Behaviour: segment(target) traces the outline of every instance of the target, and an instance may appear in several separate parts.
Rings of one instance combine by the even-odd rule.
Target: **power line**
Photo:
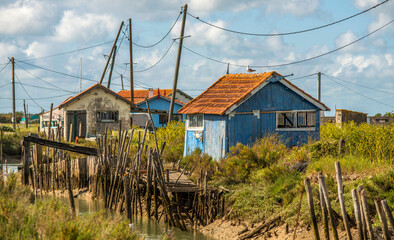
[[[70,91],[59,87],[39,77],[29,71],[23,67],[21,66],[17,63],[16,63],[19,68],[20,66],[20,68],[36,78],[56,88],[59,90],[67,92],[71,92],[74,93],[74,91]]]
[[[389,94],[394,95],[394,93],[378,89],[367,86],[361,85],[362,84],[353,83],[353,82],[342,79],[337,78],[323,73],[321,74],[325,76],[328,78],[333,78],[337,80],[343,81],[357,86],[380,92]]]
[[[157,42],[151,45],[143,45],[133,42],[132,43],[137,46],[141,48],[149,48],[153,47],[157,45],[165,39],[170,33],[178,21],[180,16],[181,16],[182,12],[180,12],[176,19],[167,33]],[[130,39],[129,40],[130,42]]]
[[[339,23],[350,19],[365,13],[371,10],[388,2],[390,0],[386,0],[382,2],[365,10],[358,13],[342,19],[328,24],[303,30],[296,31],[292,32],[280,33],[255,33],[243,32],[229,29],[218,26],[203,20],[198,17],[193,15],[188,12],[187,14],[192,17],[201,22],[215,28],[225,31],[233,33],[238,34],[253,36],[259,36],[268,37],[279,36],[292,35],[296,34],[303,33],[320,29],[337,24]]]
[[[132,72],[143,72],[147,71],[151,69],[161,62],[170,50],[172,47],[175,41],[172,41],[171,45],[170,46],[164,54],[156,63],[149,67],[145,69],[141,70],[136,70]]]
[[[37,100],[50,99],[63,97],[68,96],[70,96],[70,94],[62,94],[64,95],[59,95],[46,97],[32,98],[32,100]],[[11,100],[13,98],[9,98],[1,97],[0,98],[1,99]],[[17,98],[14,100],[23,100],[23,98]]]
[[[328,76],[324,74],[322,74],[328,78],[326,79],[328,79],[349,90],[359,95],[364,97],[381,104],[394,108],[394,106],[390,105],[385,103],[372,98],[365,95],[346,86],[338,82],[331,78],[327,77]]]
[[[0,89],[1,88],[3,87],[11,84],[11,82],[8,83],[3,85],[0,85]]]
[[[23,85],[26,86],[33,87],[37,88],[50,90],[57,91],[65,91],[65,90],[53,88],[44,87],[42,86],[32,85],[24,83]],[[76,91],[70,91],[66,90],[66,92],[73,93],[79,93]]]
[[[9,65],[10,61],[7,62],[9,63],[6,63],[4,67],[0,70],[0,73]]]
[[[281,67],[296,64],[305,62],[322,57],[340,50],[354,44],[371,35],[384,28],[390,24],[394,22],[394,20],[391,20],[391,21],[373,31],[366,35],[354,41],[344,45],[340,47],[322,54],[312,57],[297,61],[287,63],[271,65],[251,65],[248,67],[255,68],[270,68]],[[182,47],[185,48],[185,49],[197,55],[210,60],[213,61],[223,64],[228,64],[233,66],[242,67],[247,67],[247,65],[234,64],[232,63],[226,62],[206,56],[190,49],[185,46]]]
[[[19,79],[19,78],[16,73],[14,73],[18,81],[22,87],[25,92],[28,96],[34,103],[35,104],[39,107],[43,108],[41,107],[43,106],[41,106],[35,101],[24,87],[24,86]]]
[[[319,74],[317,73],[313,73],[308,75],[307,75],[295,78],[289,79],[287,80],[292,81],[293,81],[305,78],[313,76]]]
[[[49,58],[64,55],[68,54],[85,50],[98,47],[107,44],[111,43],[114,41],[109,41],[107,42],[106,42],[98,44],[91,46],[86,47],[78,49],[65,52],[58,53],[51,55],[40,57],[30,59],[20,60],[23,61],[33,61],[35,60]]]

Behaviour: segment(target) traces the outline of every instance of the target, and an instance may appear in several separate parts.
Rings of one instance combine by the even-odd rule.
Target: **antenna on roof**
[[[226,74],[229,74],[229,63],[227,63],[227,70]]]

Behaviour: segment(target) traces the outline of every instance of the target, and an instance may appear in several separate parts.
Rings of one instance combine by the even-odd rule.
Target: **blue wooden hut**
[[[311,139],[320,139],[320,111],[329,111],[330,109],[322,103],[297,87],[276,72],[248,74],[227,74],[220,78],[201,94],[184,106],[178,113],[186,115],[185,146],[184,155],[188,155],[197,148],[217,159],[225,156],[231,147],[239,143],[250,145],[267,134],[278,134],[287,146],[301,145]]]

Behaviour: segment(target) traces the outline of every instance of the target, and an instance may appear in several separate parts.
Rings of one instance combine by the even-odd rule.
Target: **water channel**
[[[212,239],[200,233],[196,232],[187,232],[181,231],[176,228],[171,228],[167,227],[165,223],[162,222],[158,223],[154,220],[146,217],[138,218],[133,219],[133,223],[132,228],[138,232],[142,236],[146,239],[151,240],[156,240],[163,239],[166,231],[170,230],[171,234],[175,239],[180,240],[212,240]],[[100,210],[104,207],[102,202],[98,200],[88,200],[80,198],[74,198],[75,204],[78,214],[87,214],[95,212]],[[19,164],[14,163],[10,164],[7,164],[7,174],[5,164],[3,167],[4,178],[5,177],[12,172],[17,173]],[[65,204],[69,204],[68,198],[60,198],[59,200]]]

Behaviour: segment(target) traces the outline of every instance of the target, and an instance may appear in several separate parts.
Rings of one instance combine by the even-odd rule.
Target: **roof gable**
[[[149,91],[152,91],[152,95],[151,98],[153,97],[157,97],[158,95],[163,96],[170,97],[172,94],[172,89],[154,89],[150,90],[148,89],[145,89],[141,90],[134,90],[134,101],[136,104],[140,103],[146,99],[144,98],[149,98]],[[119,95],[129,100],[130,100],[130,90],[123,90],[117,93]],[[177,94],[181,94],[190,100],[193,99],[192,97],[182,91],[178,89],[177,90]]]
[[[285,85],[301,96],[320,108],[322,110],[329,110],[329,108],[294,85],[275,72],[267,72],[269,73],[247,74],[227,74],[220,78],[211,86],[201,94],[187,104],[181,109],[178,112],[182,114],[195,114],[199,113],[208,114],[216,114],[221,115],[229,113],[239,106],[271,81],[278,81]]]
[[[62,108],[78,100],[79,98],[88,94],[93,90],[98,88],[112,95],[116,98],[118,98],[128,104],[134,104],[130,102],[130,101],[114,92],[108,88],[98,83],[94,85],[85,90],[78,94],[73,97],[70,97],[68,98],[62,103],[57,107]]]

